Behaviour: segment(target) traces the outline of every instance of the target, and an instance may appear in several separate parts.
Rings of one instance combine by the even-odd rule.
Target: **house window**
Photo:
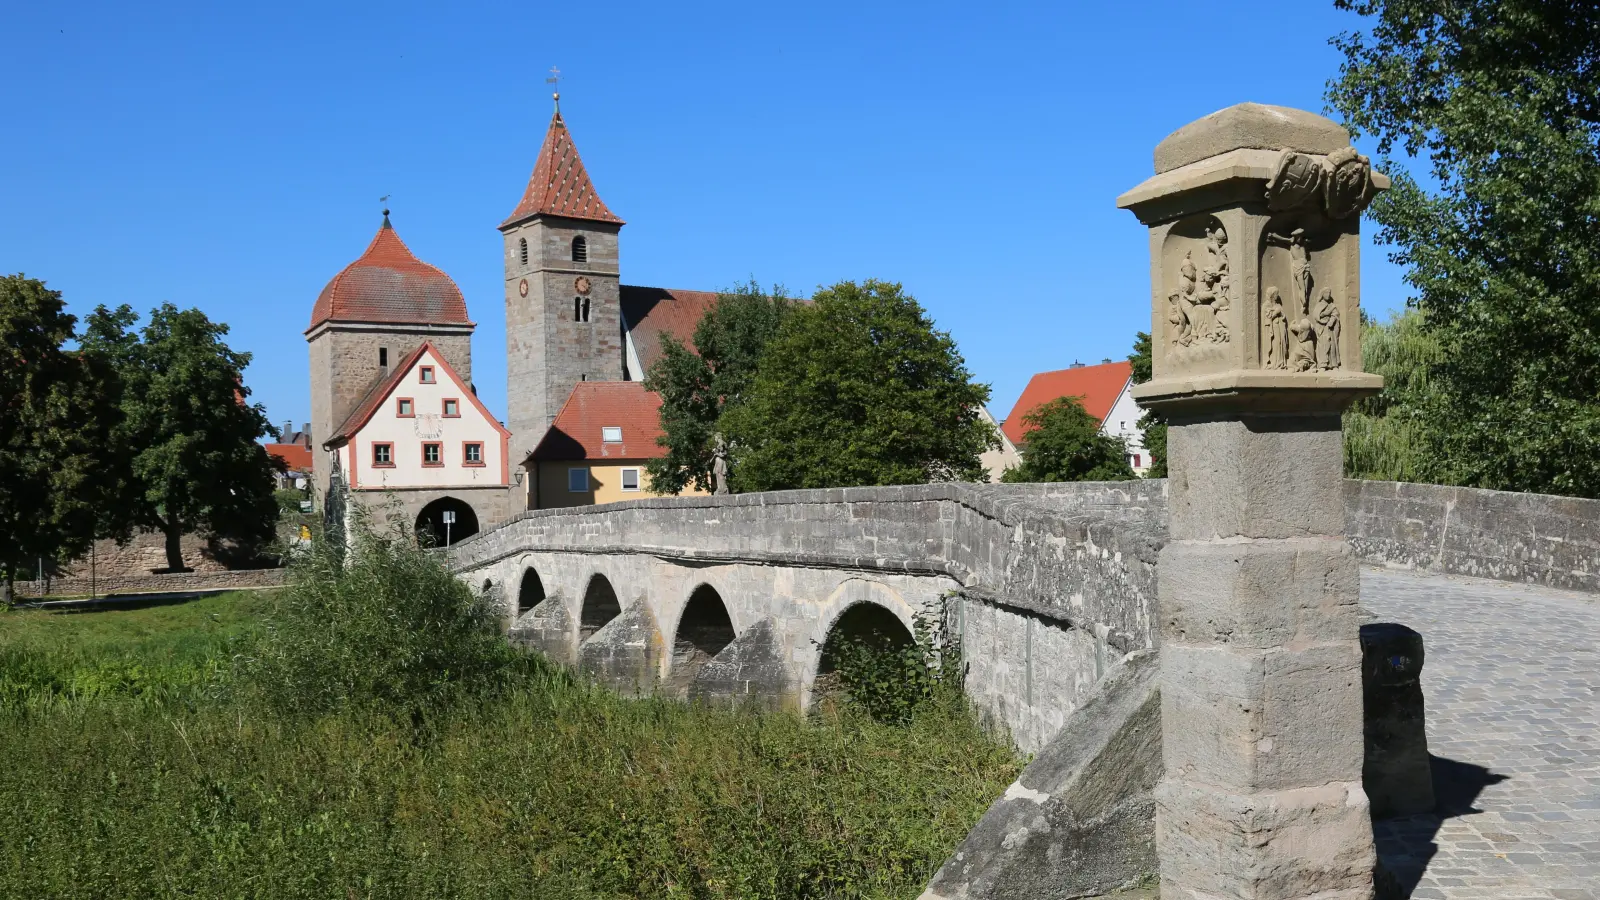
[[[420,383],[427,384],[431,384],[436,383],[434,366],[421,366],[419,370],[419,377]]]
[[[621,471],[621,490],[627,492],[635,492],[640,490],[640,470],[637,468],[623,468]]]
[[[519,250],[520,262],[526,266],[529,257],[528,248],[528,243],[525,237],[519,240]]]
[[[459,417],[459,400],[455,398],[447,398],[443,400],[443,408],[442,413],[444,417]]]
[[[622,441],[622,430],[620,426],[602,426],[602,441],[608,443],[618,443]]]
[[[572,493],[586,493],[589,489],[589,472],[587,468],[568,468],[568,491]]]
[[[463,445],[463,465],[468,466],[484,466],[483,445],[481,442],[465,442]]]
[[[396,413],[397,417],[414,417],[414,402],[413,398],[396,398]]]
[[[424,466],[442,466],[442,444],[437,442],[424,442],[422,445],[422,457]]]
[[[588,258],[586,237],[578,236],[572,240],[572,260],[576,262],[587,262]]]
[[[372,446],[372,466],[377,467],[394,467],[392,443],[379,443],[375,442]]]
[[[380,367],[386,368],[388,365],[388,350],[385,346],[378,348],[378,362]]]
[[[1137,468],[1140,466],[1140,454],[1132,454],[1129,458],[1130,467]]]

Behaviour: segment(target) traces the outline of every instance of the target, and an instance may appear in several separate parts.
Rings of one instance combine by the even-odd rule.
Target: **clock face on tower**
[[[585,294],[589,293],[591,286],[590,280],[584,276],[578,276],[574,282],[574,286],[577,292],[581,294]]]
[[[528,296],[529,290],[529,286],[528,281],[524,278],[519,282],[518,289],[519,295],[524,298]]]

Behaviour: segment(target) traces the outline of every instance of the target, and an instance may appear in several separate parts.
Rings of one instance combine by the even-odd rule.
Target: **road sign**
[[[454,524],[456,520],[456,515],[455,511],[447,511],[442,512],[442,521],[446,524]]]

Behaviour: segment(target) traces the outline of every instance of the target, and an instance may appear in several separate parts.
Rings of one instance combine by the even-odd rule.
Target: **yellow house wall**
[[[539,490],[536,498],[537,508],[545,509],[607,503],[661,496],[650,490],[650,480],[645,468],[645,460],[575,461],[539,461]],[[579,493],[568,492],[568,471],[572,468],[588,468],[590,491]],[[639,468],[641,490],[624,492],[621,488],[623,468]],[[682,495],[704,495],[704,491],[691,487],[684,491]]]

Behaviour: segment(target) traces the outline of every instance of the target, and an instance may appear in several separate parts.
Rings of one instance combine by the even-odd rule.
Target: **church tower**
[[[511,463],[515,467],[532,452],[578,382],[622,380],[624,358],[619,288],[619,233],[623,222],[599,199],[557,106],[524,195],[512,214],[499,227],[504,239],[508,398],[508,425],[512,433]]]

